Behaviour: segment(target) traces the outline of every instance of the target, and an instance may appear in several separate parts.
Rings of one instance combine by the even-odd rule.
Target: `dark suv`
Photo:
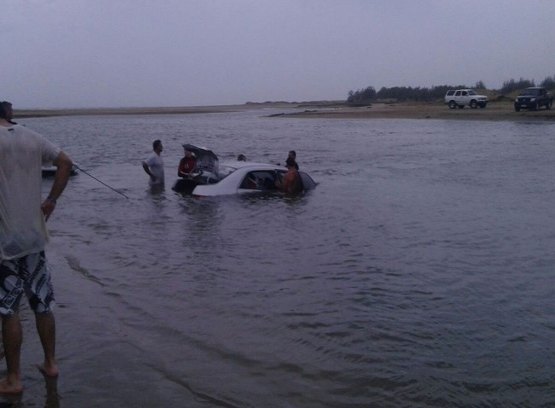
[[[544,105],[546,109],[551,109],[553,98],[551,94],[543,87],[531,87],[523,90],[515,100],[514,103],[514,108],[518,113],[522,109],[537,110]]]

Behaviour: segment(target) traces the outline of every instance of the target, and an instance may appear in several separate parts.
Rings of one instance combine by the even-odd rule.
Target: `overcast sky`
[[[0,37],[2,54],[0,65],[0,100],[11,100],[16,108],[180,106],[226,104],[283,100],[293,101],[345,99],[349,91],[367,87],[416,86],[428,87],[446,84],[465,84],[472,86],[481,79],[488,88],[499,88],[504,81],[521,77],[539,82],[555,73],[555,1],[547,0],[93,0],[2,0],[0,19]]]

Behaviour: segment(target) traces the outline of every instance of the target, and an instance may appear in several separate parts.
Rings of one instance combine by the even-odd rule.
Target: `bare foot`
[[[0,380],[0,394],[12,394],[10,395],[18,394],[22,393],[23,389],[22,383],[19,381],[10,382],[7,378],[3,378],[5,379]]]
[[[53,378],[58,377],[59,373],[59,371],[57,365],[52,365],[48,366],[45,364],[41,365],[36,366],[39,371],[46,377]]]

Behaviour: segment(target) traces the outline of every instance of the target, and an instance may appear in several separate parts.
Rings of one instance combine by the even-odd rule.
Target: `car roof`
[[[240,161],[230,161],[226,162],[222,162],[219,166],[224,166],[231,167],[237,169],[247,168],[268,169],[286,169],[285,167],[279,164],[263,163],[256,162]]]

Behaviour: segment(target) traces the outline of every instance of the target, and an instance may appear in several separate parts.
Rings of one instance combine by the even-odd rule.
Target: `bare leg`
[[[55,343],[56,339],[55,320],[54,316],[52,312],[40,313],[35,314],[36,322],[36,327],[42,344],[44,355],[44,361],[43,365],[38,366],[39,370],[46,376],[51,377],[56,377],[59,373],[55,355]]]
[[[22,341],[22,329],[19,316],[17,313],[11,316],[2,316],[2,327],[3,343],[6,356],[7,377],[0,381],[0,393],[5,394],[14,394],[21,393],[23,388],[20,376],[20,356]]]

